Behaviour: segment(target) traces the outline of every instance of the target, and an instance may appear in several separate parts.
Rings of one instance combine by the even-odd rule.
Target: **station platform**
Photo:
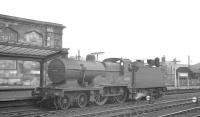
[[[31,99],[33,98],[31,94],[31,93],[34,89],[34,87],[27,87],[25,86],[21,87],[5,86],[0,86],[0,102],[10,101],[21,100]]]

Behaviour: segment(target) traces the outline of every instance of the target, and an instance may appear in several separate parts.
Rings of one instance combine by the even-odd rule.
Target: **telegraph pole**
[[[104,52],[94,52],[89,54],[96,55],[97,59],[98,62],[98,58],[100,54],[104,54]]]
[[[176,72],[176,66],[177,62],[181,62],[179,61],[177,61],[175,57],[173,60],[174,61],[169,61],[174,63],[174,79],[175,77],[174,82],[175,80],[174,84],[176,88],[177,86],[178,81],[179,83],[179,78],[177,83]]]
[[[78,50],[78,56],[77,57],[79,61],[81,57],[80,54],[80,50]]]
[[[190,56],[188,56],[188,67],[190,70]],[[187,85],[189,88],[189,75],[188,73],[187,80]]]
[[[190,68],[190,56],[188,56],[188,68]]]

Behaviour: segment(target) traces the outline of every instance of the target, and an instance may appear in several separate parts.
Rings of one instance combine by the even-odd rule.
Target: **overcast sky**
[[[165,55],[167,60],[171,60],[175,57],[183,63],[187,63],[187,56],[191,55],[191,63],[194,64],[200,61],[200,1],[198,0],[132,0],[59,0],[5,0],[1,1],[0,14],[10,15],[20,17],[51,22],[60,23],[66,26],[63,32],[63,48],[70,48],[70,55],[74,57],[80,49],[82,57],[91,52],[103,51],[105,54],[100,56],[100,60],[108,57],[119,57],[128,58],[133,60],[138,59],[143,59],[159,57]]]

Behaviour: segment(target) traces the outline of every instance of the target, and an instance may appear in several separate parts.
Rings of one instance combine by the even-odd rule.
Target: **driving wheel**
[[[95,97],[95,103],[98,105],[103,105],[107,102],[108,98],[109,97],[102,96],[101,94],[97,94]]]
[[[125,102],[128,96],[128,92],[123,88],[121,88],[119,92],[120,92],[120,95],[114,97],[116,101],[116,102],[121,103]]]
[[[80,93],[77,98],[77,105],[81,108],[85,107],[86,106],[88,102],[88,98],[86,93]]]

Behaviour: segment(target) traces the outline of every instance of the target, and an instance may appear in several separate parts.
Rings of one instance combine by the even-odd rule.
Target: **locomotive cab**
[[[129,59],[115,58],[107,58],[109,59],[105,59],[103,62],[105,66],[105,70],[107,71],[107,75],[106,77],[110,79],[114,79],[112,80],[111,80],[110,84],[118,86],[125,86],[130,85],[130,82],[132,82],[132,74],[131,61]]]

